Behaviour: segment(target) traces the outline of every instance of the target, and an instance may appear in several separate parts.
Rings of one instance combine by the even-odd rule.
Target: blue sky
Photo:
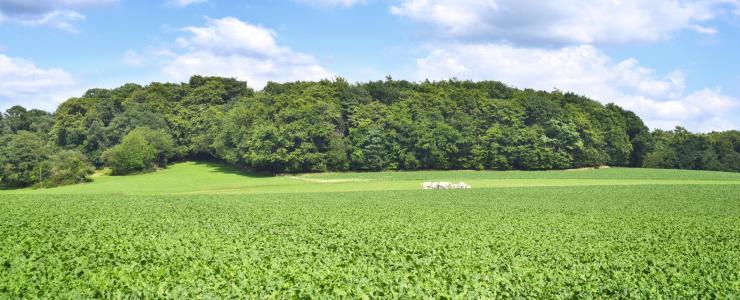
[[[268,81],[312,80],[342,76],[351,81],[379,80],[389,74],[398,79],[418,80],[451,78],[501,81],[516,87],[570,91],[607,103],[613,102],[638,113],[653,128],[671,128],[679,124],[695,131],[740,129],[740,4],[740,0],[555,0],[546,2],[535,0],[281,0],[262,1],[182,0],[0,0],[0,110],[16,104],[53,111],[60,102],[93,87],[116,87],[128,82],[144,84],[154,81],[182,82],[194,74],[236,77],[259,89]]]

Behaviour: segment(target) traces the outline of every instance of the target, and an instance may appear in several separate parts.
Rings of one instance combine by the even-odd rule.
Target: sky
[[[91,88],[114,88],[126,83],[185,82],[193,74],[234,77],[259,90],[269,81],[281,82],[342,77],[352,82],[383,80],[387,76],[414,81],[451,79],[496,80],[515,87],[573,92],[606,103],[614,103],[639,114],[650,128],[673,129],[677,124],[698,132],[740,129],[740,0],[300,0],[0,0],[0,111],[15,105],[54,111],[58,104]]]

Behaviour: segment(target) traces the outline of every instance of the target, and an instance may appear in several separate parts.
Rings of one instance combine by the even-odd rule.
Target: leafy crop
[[[0,194],[0,298],[56,298],[123,297],[146,298],[342,297],[359,298],[364,296],[381,298],[596,297],[732,298],[740,294],[740,185],[666,185],[658,186],[597,186],[477,189],[461,191],[382,191],[339,193],[297,193],[234,195],[66,195]]]

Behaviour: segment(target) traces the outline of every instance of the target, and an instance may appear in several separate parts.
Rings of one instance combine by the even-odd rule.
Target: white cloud
[[[207,0],[170,0],[166,2],[166,4],[172,6],[183,7],[195,4],[199,4],[207,2]]]
[[[621,104],[639,113],[650,122],[653,127],[667,129],[680,125],[695,131],[703,132],[736,129],[740,126],[740,122],[736,119],[740,106],[740,99],[724,95],[717,89],[703,89],[679,98],[662,101],[642,96],[630,95],[620,99]]]
[[[221,56],[206,52],[194,52],[179,56],[164,68],[164,72],[178,80],[184,81],[191,76],[196,74],[229,77],[234,77],[248,82],[250,86],[260,89],[269,81],[282,82],[300,80],[316,80],[330,77],[332,75],[311,60],[301,61],[300,57],[297,62],[291,57],[283,58],[264,59],[237,55]]]
[[[238,54],[241,55],[255,55],[278,56],[291,51],[286,48],[278,46],[275,38],[276,34],[273,31],[260,26],[246,23],[232,17],[209,20],[206,27],[187,27],[182,30],[191,34],[189,36],[180,38],[176,41],[182,46],[194,50],[201,50],[226,55]]]
[[[188,35],[177,40],[179,45],[186,50],[164,64],[163,72],[173,79],[183,81],[194,75],[211,75],[229,77],[235,77],[241,80],[246,80],[252,87],[261,88],[269,81],[317,80],[332,77],[331,73],[318,64],[311,55],[296,52],[287,47],[278,45],[273,30],[243,22],[235,18],[226,18],[209,20],[205,27],[188,27],[183,29]]]
[[[684,76],[679,70],[666,75],[658,75],[652,70],[643,66],[635,59],[616,61],[594,47],[589,45],[551,49],[522,48],[497,44],[458,44],[428,47],[426,55],[416,61],[416,79],[446,79],[452,77],[477,80],[497,80],[523,88],[570,91],[590,97],[605,103],[613,102],[637,113],[653,128],[671,128],[677,125],[683,125],[690,129],[702,131],[740,127],[735,115],[740,107],[740,100],[724,95],[718,90],[706,89],[689,93],[685,92]]]
[[[78,12],[65,10],[56,10],[31,18],[20,18],[15,20],[19,23],[28,26],[46,26],[53,27],[70,32],[77,32],[77,29],[73,26],[73,22],[85,20],[86,18]]]
[[[713,34],[717,31],[706,23],[715,18],[719,11],[729,7],[733,9],[738,7],[737,2],[733,0],[595,0],[591,1],[571,0],[542,1],[537,0],[399,0],[399,4],[391,6],[391,13],[432,25],[436,32],[448,37],[484,39],[498,42],[502,41],[523,45],[548,45],[618,43],[653,41],[669,38],[672,34],[684,30],[691,30],[703,34]]]
[[[85,16],[78,12],[79,9],[101,6],[110,5],[118,2],[118,0],[40,0],[30,1],[8,0],[0,0],[0,23],[5,22],[9,22],[29,26],[44,26],[51,27],[71,32],[77,31],[73,23],[85,20]]]
[[[74,78],[64,70],[56,68],[45,69],[37,66],[32,62],[21,58],[15,58],[0,54],[0,109],[4,110],[14,105],[23,105],[24,107],[39,108],[53,111],[59,103],[74,95],[79,95],[81,91],[78,87]]]

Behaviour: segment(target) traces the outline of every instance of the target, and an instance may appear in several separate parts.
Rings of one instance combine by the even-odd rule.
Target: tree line
[[[696,134],[679,127],[672,131],[650,130],[637,115],[612,104],[605,105],[577,94],[516,89],[495,81],[474,82],[457,80],[413,82],[391,79],[353,84],[341,79],[312,82],[270,83],[257,93],[244,82],[228,78],[193,76],[187,84],[155,83],[145,86],[129,84],[113,89],[91,89],[80,97],[67,100],[53,113],[15,106],[0,115],[0,186],[12,188],[40,185],[53,186],[87,181],[96,168],[110,167],[114,175],[152,171],[176,160],[217,159],[252,170],[278,173],[340,171],[418,170],[423,169],[542,170],[602,166],[673,168],[730,171],[740,171],[740,132],[733,131]]]

